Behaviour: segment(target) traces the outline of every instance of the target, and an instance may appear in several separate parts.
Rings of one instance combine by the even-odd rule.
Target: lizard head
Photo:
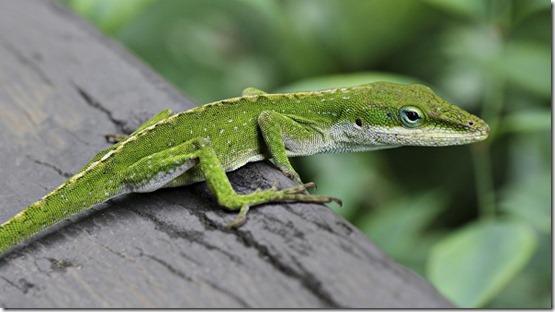
[[[487,138],[489,133],[489,127],[484,121],[439,97],[428,87],[416,84],[407,85],[383,82],[378,82],[351,88],[346,91],[352,94],[352,104],[344,111],[340,141],[369,146],[439,146],[458,145],[481,141]]]

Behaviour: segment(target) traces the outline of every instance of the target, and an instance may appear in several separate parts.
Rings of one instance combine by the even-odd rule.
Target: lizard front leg
[[[198,164],[198,157],[196,153],[197,148],[196,145],[197,139],[193,139],[173,147],[144,157],[134,163],[124,171],[124,188],[129,192],[151,192],[163,187],[182,174],[194,166]]]
[[[304,139],[308,140],[318,134],[312,127],[300,123],[289,116],[272,111],[263,111],[257,119],[259,127],[273,162],[286,176],[292,179],[296,182],[302,184],[300,177],[291,164],[287,154],[288,150],[284,139],[286,138],[291,141],[297,140],[299,142]]]

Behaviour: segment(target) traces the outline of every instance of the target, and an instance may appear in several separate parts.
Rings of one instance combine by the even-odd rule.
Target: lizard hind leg
[[[190,140],[172,148],[155,153],[144,157],[127,168],[124,173],[124,182],[125,186],[129,192],[151,192],[163,187],[198,163],[198,159],[194,152],[194,146]]]

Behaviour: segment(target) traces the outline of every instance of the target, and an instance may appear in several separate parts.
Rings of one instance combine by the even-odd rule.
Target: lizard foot
[[[307,189],[315,188],[316,184],[312,182],[284,189],[278,190],[274,187],[266,190],[256,191],[254,193],[243,195],[238,195],[238,197],[242,202],[238,214],[233,221],[226,225],[227,228],[237,228],[244,224],[251,205],[258,205],[271,202],[284,202],[282,201],[293,202],[320,203],[327,203],[334,202],[341,206],[342,206],[342,201],[335,197],[320,195],[313,195],[305,193]]]
[[[278,192],[282,193],[282,200],[289,201],[295,201],[313,203],[327,203],[334,202],[341,206],[342,206],[342,201],[338,198],[330,196],[322,195],[313,195],[305,193],[309,189],[316,188],[316,184],[314,182],[310,182],[304,184],[284,189]]]

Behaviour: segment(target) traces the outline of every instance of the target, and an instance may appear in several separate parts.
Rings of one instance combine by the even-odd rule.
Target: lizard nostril
[[[474,122],[473,121],[469,121],[468,124],[469,126],[473,126],[474,124]]]

